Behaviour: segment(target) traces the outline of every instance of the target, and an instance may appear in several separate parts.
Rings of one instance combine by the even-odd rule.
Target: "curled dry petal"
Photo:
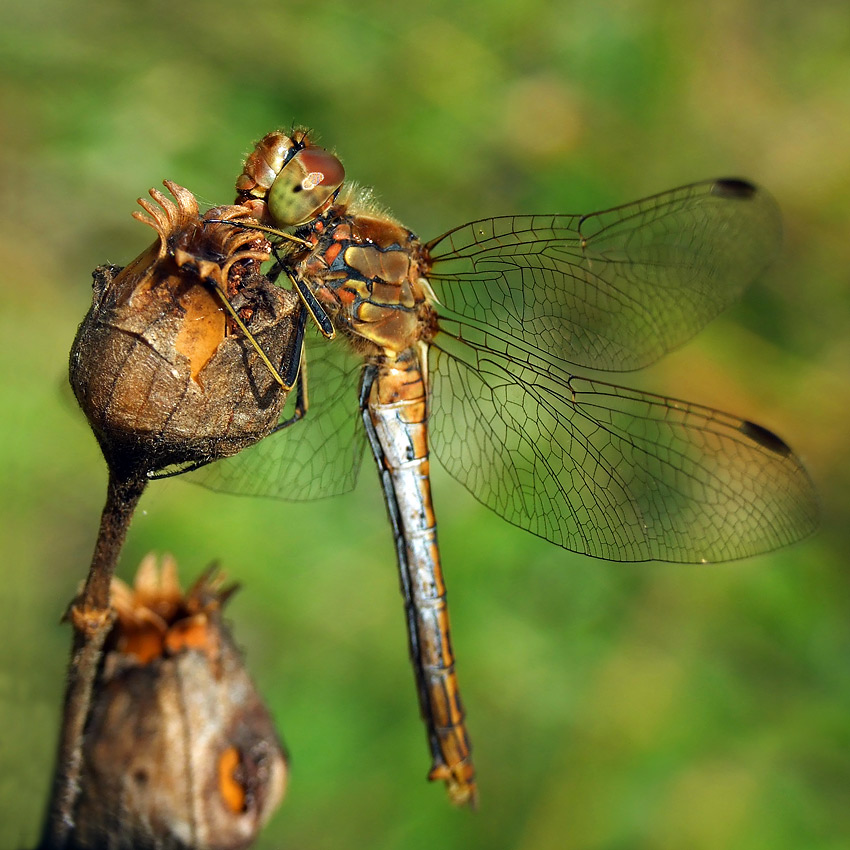
[[[207,631],[208,625],[213,622],[224,605],[239,586],[233,584],[225,586],[225,580],[215,564],[204,571],[187,591],[183,590],[178,579],[176,562],[171,555],[164,554],[160,565],[152,552],[139,564],[132,588],[118,579],[113,579],[111,587],[111,602],[117,618],[117,625],[110,639],[123,655],[134,659],[135,663],[146,664],[189,643],[195,648],[204,649],[213,661],[218,651],[214,631]]]

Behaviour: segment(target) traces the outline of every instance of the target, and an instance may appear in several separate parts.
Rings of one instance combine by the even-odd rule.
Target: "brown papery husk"
[[[164,555],[161,570],[151,554],[140,565],[133,588],[113,580],[112,602],[117,614],[93,688],[91,713],[87,723],[74,827],[68,849],[155,850],[238,850],[249,847],[283,796],[287,775],[286,758],[270,716],[221,617],[221,609],[235,588],[225,586],[214,568],[203,574],[185,594],[179,586],[174,560]]]
[[[234,326],[211,287],[214,282],[225,292],[268,357],[285,372],[291,354],[297,297],[276,287],[260,272],[260,264],[269,258],[269,243],[256,231],[227,223],[255,224],[243,206],[217,207],[200,217],[195,197],[187,190],[165,180],[177,204],[153,188],[150,193],[156,204],[139,199],[148,215],[133,214],[158,232],[158,240],[125,268],[102,266],[94,271],[93,303],[77,334],[70,356],[70,382],[111,469],[154,473],[173,468],[190,467],[235,454],[268,434],[277,422],[286,396],[248,339]]]

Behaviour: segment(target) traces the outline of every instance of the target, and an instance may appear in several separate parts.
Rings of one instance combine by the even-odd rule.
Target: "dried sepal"
[[[243,334],[232,324],[214,290],[218,286],[239,307],[240,316],[272,362],[285,365],[292,354],[293,326],[298,303],[291,293],[273,286],[261,273],[260,264],[269,258],[269,243],[247,224],[255,223],[243,206],[216,207],[200,217],[196,200],[189,191],[166,180],[175,202],[153,188],[150,192],[153,201],[139,199],[145,212],[133,215],[157,231],[157,241],[126,267],[102,266],[94,271],[93,303],[78,332],[71,352],[70,383],[95,433],[110,467],[155,473],[169,467],[193,466],[233,454],[265,436],[276,425],[286,395]]]
[[[112,579],[111,601],[118,623],[109,640],[121,656],[132,657],[135,663],[146,664],[165,655],[175,654],[185,648],[198,649],[207,653],[211,663],[217,663],[217,614],[238,587],[234,584],[225,586],[224,578],[214,565],[202,573],[189,589],[184,592],[178,579],[176,562],[171,555],[164,554],[160,566],[152,552],[141,561],[132,588],[119,579]]]
[[[221,607],[233,591],[212,568],[175,600],[176,575],[173,560],[166,555],[160,570],[150,555],[142,563],[133,586],[113,581],[113,600],[117,616],[94,689],[92,708],[87,726],[72,848],[169,848],[173,850],[232,850],[248,847],[283,796],[286,778],[286,760],[270,717],[244,667],[242,658],[221,618]]]

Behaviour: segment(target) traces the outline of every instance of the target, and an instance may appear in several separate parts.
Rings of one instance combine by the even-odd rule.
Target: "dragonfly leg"
[[[325,310],[305,282],[299,278],[287,272],[288,277],[319,330],[329,341],[335,337],[335,330],[332,321]]]
[[[284,391],[288,391],[292,388],[292,384],[287,384],[277,369],[272,363],[253,334],[248,329],[232,305],[223,289],[214,281],[208,279],[204,282],[213,291],[245,337],[252,345],[260,358],[271,374],[274,380],[281,386]]]
[[[329,316],[305,282],[287,270],[287,265],[277,252],[277,246],[272,245],[272,252],[276,262],[269,271],[269,278],[274,281],[282,274],[286,275],[322,335],[331,341],[335,336],[335,329]]]
[[[242,229],[263,232],[304,247],[309,248],[311,243],[286,231],[254,222],[241,221],[230,219],[218,219],[210,218],[203,221],[203,225],[219,223]]]
[[[304,352],[304,335],[307,313],[306,308],[302,307],[298,319],[290,364],[287,374],[287,380],[291,380],[296,391],[295,406],[295,412],[291,417],[277,424],[271,433],[274,434],[289,427],[304,418],[309,408],[309,400],[307,376],[307,365]]]
[[[297,380],[301,371],[304,367],[304,338],[306,323],[307,313],[306,309],[302,306],[297,317],[293,336],[288,365],[284,379],[290,388],[296,385]]]

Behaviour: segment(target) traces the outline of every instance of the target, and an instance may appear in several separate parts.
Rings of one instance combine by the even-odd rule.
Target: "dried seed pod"
[[[180,588],[173,559],[164,557],[161,572],[151,554],[142,561],[133,589],[115,580],[111,592],[117,616],[96,681],[84,745],[80,789],[70,847],[125,850],[232,850],[249,847],[283,796],[286,778],[286,758],[266,709],[221,618],[221,608],[234,589],[224,588],[214,570],[207,571],[185,595]]]
[[[292,351],[294,317],[298,307],[296,296],[272,285],[260,272],[260,264],[269,258],[269,243],[256,231],[228,224],[253,222],[244,206],[216,207],[200,218],[197,203],[190,191],[165,180],[177,204],[155,189],[149,191],[156,204],[139,199],[148,216],[136,211],[134,216],[157,230],[158,241],[126,267],[101,266],[94,273],[93,303],[76,336],[70,358],[70,382],[111,468],[157,472],[169,467],[193,466],[233,454],[267,435],[277,422],[285,394],[244,334],[233,326],[213,288],[218,286],[238,308],[244,323],[272,362],[285,368]]]

